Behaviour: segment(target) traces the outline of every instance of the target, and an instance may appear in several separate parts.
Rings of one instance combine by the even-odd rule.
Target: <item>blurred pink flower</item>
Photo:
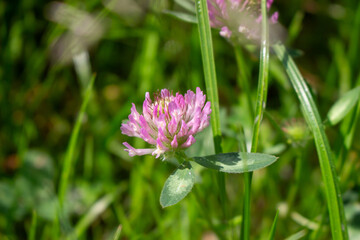
[[[209,18],[211,26],[212,27],[221,29],[220,35],[224,37],[229,38],[233,36],[239,36],[249,40],[260,40],[260,31],[261,13],[260,0],[207,0],[208,6]],[[278,12],[275,12],[270,18],[270,22],[274,24],[277,23],[278,17]],[[274,0],[267,0],[267,9],[269,10]]]
[[[143,149],[136,149],[126,142],[122,143],[126,146],[126,150],[130,156],[150,154],[155,155],[157,158],[166,152],[177,151],[188,147],[195,143],[194,135],[208,126],[211,112],[211,106],[210,101],[206,102],[206,95],[204,95],[200,88],[196,88],[196,93],[190,90],[184,95],[178,93],[174,96],[169,90],[164,89],[154,94],[154,103],[151,99],[148,91],[145,95],[145,99],[143,103],[143,114],[137,112],[135,104],[132,104],[131,112],[128,122],[122,124],[121,128],[122,134],[141,138],[153,146],[153,148]]]

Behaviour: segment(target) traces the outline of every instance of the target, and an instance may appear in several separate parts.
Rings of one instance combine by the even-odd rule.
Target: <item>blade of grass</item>
[[[84,162],[84,178],[86,179],[90,179],[92,174],[90,173],[92,173],[94,158],[94,140],[92,136],[88,136],[86,139],[85,145]]]
[[[243,90],[246,94],[248,107],[251,115],[251,119],[254,119],[254,110],[252,101],[251,96],[251,92],[249,84],[250,83],[249,74],[247,70],[246,69],[246,65],[241,47],[236,45],[235,50],[235,54],[239,75],[237,78],[238,79],[238,83],[243,89]]]
[[[175,0],[175,2],[188,11],[194,14],[195,14],[194,3],[190,0],[191,1],[187,0]]]
[[[309,239],[309,240],[313,240],[322,239],[321,237],[323,234],[323,226],[325,223],[327,217],[327,212],[325,207],[323,207],[320,222],[319,220],[319,225],[317,229],[310,234]]]
[[[199,33],[204,73],[208,99],[209,99],[212,105],[211,120],[212,129],[213,133],[213,138],[215,149],[215,153],[217,154],[222,152],[221,143],[220,115],[219,112],[219,101],[217,83],[213,50],[210,25],[209,21],[207,4],[207,0],[200,0],[196,2],[196,12],[197,16]],[[226,219],[227,212],[226,207],[225,177],[224,173],[219,172],[217,176],[220,194],[220,198],[221,204],[223,208],[224,218]]]
[[[118,240],[120,237],[122,230],[122,225],[119,225],[114,236],[113,240]]]
[[[64,202],[67,189],[70,176],[73,167],[73,158],[77,140],[79,135],[80,128],[84,118],[86,109],[92,92],[93,84],[96,76],[94,73],[85,93],[83,102],[80,109],[79,114],[74,126],[66,153],[64,161],[60,180],[59,195],[59,200],[60,208],[62,208]]]
[[[114,202],[112,207],[115,213],[116,218],[119,223],[120,223],[121,228],[121,232],[123,232],[124,234],[122,235],[131,237],[131,234],[133,231],[132,227],[124,210],[124,208],[122,204],[114,204]]]
[[[259,76],[257,93],[257,97],[252,139],[251,152],[256,152],[257,150],[259,135],[260,126],[263,116],[266,104],[268,84],[269,58],[269,34],[267,17],[266,0],[262,0],[261,3],[262,25],[261,47],[260,56]],[[251,195],[251,189],[252,173],[250,172],[244,174],[244,181],[245,185],[244,192],[244,203],[243,216],[242,229],[241,233],[242,239],[246,240],[250,239],[250,227],[251,219],[250,221]]]
[[[87,87],[89,83],[89,81],[91,78],[91,66],[89,58],[89,53],[86,51],[82,51],[82,52],[74,56],[73,57],[74,68],[83,89],[86,89],[86,85]]]
[[[137,66],[135,70],[137,72],[136,79],[142,79],[141,83],[138,89],[139,96],[146,92],[150,90],[157,82],[156,74],[160,71],[157,58],[158,58],[160,37],[158,32],[156,31],[157,27],[157,21],[155,16],[151,14],[147,16],[146,23],[147,28],[149,29],[144,36],[140,56],[138,59]]]
[[[292,220],[297,223],[297,224],[310,230],[317,230],[319,228],[319,224],[318,223],[311,220],[307,218],[296,212],[291,212],[290,215]]]
[[[291,184],[286,201],[287,203],[287,217],[291,211],[292,208],[297,195],[299,190],[299,188],[301,181],[301,175],[303,171],[303,165],[304,157],[306,152],[306,148],[296,149],[296,153],[295,157],[296,157],[295,163],[294,176],[293,184]]]
[[[336,155],[340,166],[340,172],[343,172],[343,168],[349,153],[350,148],[353,142],[354,138],[355,131],[357,127],[359,121],[360,115],[360,101],[358,101],[357,106],[352,111],[350,115],[346,117],[342,123],[340,128],[341,142],[342,142]],[[360,74],[359,76],[356,84],[360,86]]]
[[[303,112],[309,126],[314,136],[316,147],[319,157],[321,172],[325,187],[326,197],[330,219],[331,230],[333,239],[348,239],[347,226],[344,213],[343,204],[340,191],[334,164],[333,162],[329,143],[325,133],[319,113],[305,81],[299,71],[291,57],[284,46],[280,44],[275,44],[273,48],[277,56],[283,64],[303,108]]]
[[[106,195],[93,204],[93,205],[89,210],[79,221],[75,227],[74,232],[74,234],[73,232],[75,238],[79,238],[94,221],[110,206],[115,199],[118,194],[122,191],[123,187],[122,187],[117,190]]]
[[[35,240],[36,233],[37,221],[37,214],[35,210],[33,210],[32,214],[31,227],[30,225],[29,238],[27,239],[31,240]]]
[[[253,129],[252,143],[251,148],[251,152],[255,152],[257,151],[259,135],[260,126],[263,116],[266,104],[267,93],[268,83],[269,59],[269,34],[267,17],[266,8],[266,0],[262,0],[261,4],[262,16],[262,32],[261,49],[260,56],[259,77],[257,95],[256,109],[255,116],[255,121]]]
[[[208,99],[210,100],[212,105],[211,120],[212,127],[216,154],[222,152],[221,147],[221,133],[220,124],[219,103],[217,83],[215,65],[213,52],[213,48],[211,36],[211,32],[208,15],[207,2],[206,0],[201,0],[196,2],[197,17],[199,24],[198,24],[203,65],[206,86]]]
[[[219,230],[219,227],[215,226],[211,217],[210,215],[209,217],[208,211],[205,206],[204,203],[204,201],[201,192],[200,192],[201,190],[196,187],[196,184],[193,190],[193,195],[195,199],[198,206],[197,206],[200,213],[201,214],[202,214],[209,227],[214,231],[219,238],[220,239],[226,239],[222,231]]]
[[[58,239],[60,235],[60,217],[59,217],[61,210],[60,212],[59,208],[58,206],[56,213],[56,215],[54,219],[53,224],[51,227],[51,235],[52,239]]]
[[[293,234],[285,239],[286,240],[297,240],[301,239],[306,235],[308,231],[306,229],[302,229],[304,230],[300,230],[299,232]]]
[[[279,212],[280,211],[277,211],[272,225],[269,236],[269,240],[272,240],[276,238],[274,238],[275,236],[275,232],[278,218]]]

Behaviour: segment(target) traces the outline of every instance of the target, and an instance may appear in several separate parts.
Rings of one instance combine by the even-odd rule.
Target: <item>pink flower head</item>
[[[259,40],[261,35],[260,31],[261,13],[260,0],[207,0],[210,24],[213,28],[221,28],[220,35],[226,38],[229,38],[233,36],[247,39],[248,40]],[[278,12],[275,12],[270,18],[270,23],[274,24],[277,23],[278,16]],[[267,9],[269,10],[274,0],[267,0]]]
[[[163,89],[154,95],[154,100],[153,102],[148,91],[145,95],[145,99],[143,103],[143,110],[142,115],[138,113],[134,104],[132,104],[131,113],[127,122],[122,124],[121,128],[122,134],[141,138],[153,146],[153,148],[143,149],[136,149],[126,142],[123,143],[127,149],[126,150],[130,156],[150,154],[155,155],[158,157],[166,152],[176,151],[184,149],[192,145],[195,141],[194,135],[201,131],[209,125],[210,113],[211,113],[210,102],[206,102],[206,95],[197,87],[195,93],[189,89],[185,95],[177,93],[174,95],[168,89]]]

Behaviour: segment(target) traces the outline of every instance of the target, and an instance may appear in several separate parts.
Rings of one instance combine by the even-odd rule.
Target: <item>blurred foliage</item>
[[[194,165],[197,181],[194,192],[179,204],[163,210],[159,203],[160,192],[167,177],[175,167],[150,156],[130,158],[123,149],[122,142],[129,141],[136,147],[144,147],[146,143],[121,135],[119,128],[122,121],[128,117],[132,101],[141,108],[145,93],[167,88],[182,92],[197,87],[205,88],[197,29],[196,25],[178,20],[164,11],[184,11],[172,0],[157,0],[70,1],[59,3],[37,0],[15,1],[0,1],[0,239],[27,239],[31,231],[35,231],[35,239],[61,239],[74,233],[79,239],[112,239],[121,224],[120,239],[211,239],[219,232],[230,239],[239,235],[243,188],[242,175],[226,175],[229,211],[226,223],[221,215],[214,172]],[[252,234],[255,239],[267,239],[275,214],[279,210],[275,239],[283,239],[295,234],[305,235],[307,239],[329,239],[330,232],[317,157],[312,138],[306,137],[296,145],[281,128],[293,119],[301,119],[301,110],[279,62],[272,58],[270,65],[270,78],[267,109],[261,129],[259,151],[274,154],[280,157],[276,164],[254,173],[252,195]],[[296,61],[312,90],[323,118],[338,98],[360,84],[359,56],[360,20],[360,3],[355,0],[336,1],[292,0],[276,0],[273,6],[280,14],[280,21],[288,31],[287,44],[298,55]],[[252,125],[249,106],[237,67],[233,47],[214,30],[213,37],[221,110],[221,125],[224,135],[223,152],[240,151],[243,138],[240,132],[244,130],[246,144],[250,139]],[[359,132],[356,115],[360,108],[358,103],[342,122],[327,129],[338,168],[350,233],[354,240],[359,234],[360,145],[357,139]],[[83,99],[83,93],[93,72],[98,74],[76,147],[70,187],[66,197],[65,212],[59,216],[57,195],[62,165],[72,129]],[[247,68],[243,70],[249,78],[251,93],[255,101],[258,70],[258,50],[242,48],[241,53]],[[197,142],[188,152],[192,157],[213,153],[210,128],[197,136]],[[34,215],[37,223],[33,224]]]

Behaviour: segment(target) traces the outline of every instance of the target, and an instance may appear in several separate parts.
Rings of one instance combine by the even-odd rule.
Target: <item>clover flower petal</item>
[[[142,155],[144,155],[152,153],[155,150],[153,149],[136,149],[126,142],[123,143],[123,145],[128,148],[124,150],[129,153],[129,156]]]
[[[208,6],[209,18],[211,27],[220,29],[220,35],[226,38],[236,37],[240,40],[253,40],[258,41],[261,35],[260,26],[261,18],[262,18],[260,6],[260,0],[207,0]],[[278,12],[275,12],[270,18],[270,23],[275,24],[278,20]],[[273,0],[267,0],[266,6],[269,11],[273,2]]]
[[[136,149],[126,142],[123,143],[130,156],[150,154],[155,155],[157,158],[167,152],[172,151],[179,151],[189,147],[196,141],[194,137],[196,134],[206,128],[209,124],[211,109],[211,103],[206,101],[206,95],[204,95],[200,88],[196,88],[196,92],[189,90],[183,95],[177,92],[175,96],[167,89],[163,89],[154,94],[154,100],[150,99],[150,95],[147,91],[143,105],[143,110],[142,114],[137,112],[135,104],[132,104],[131,111],[127,122],[122,124],[120,128],[123,134],[134,137],[139,137],[154,147],[146,149]],[[223,0],[217,0],[219,3]]]

